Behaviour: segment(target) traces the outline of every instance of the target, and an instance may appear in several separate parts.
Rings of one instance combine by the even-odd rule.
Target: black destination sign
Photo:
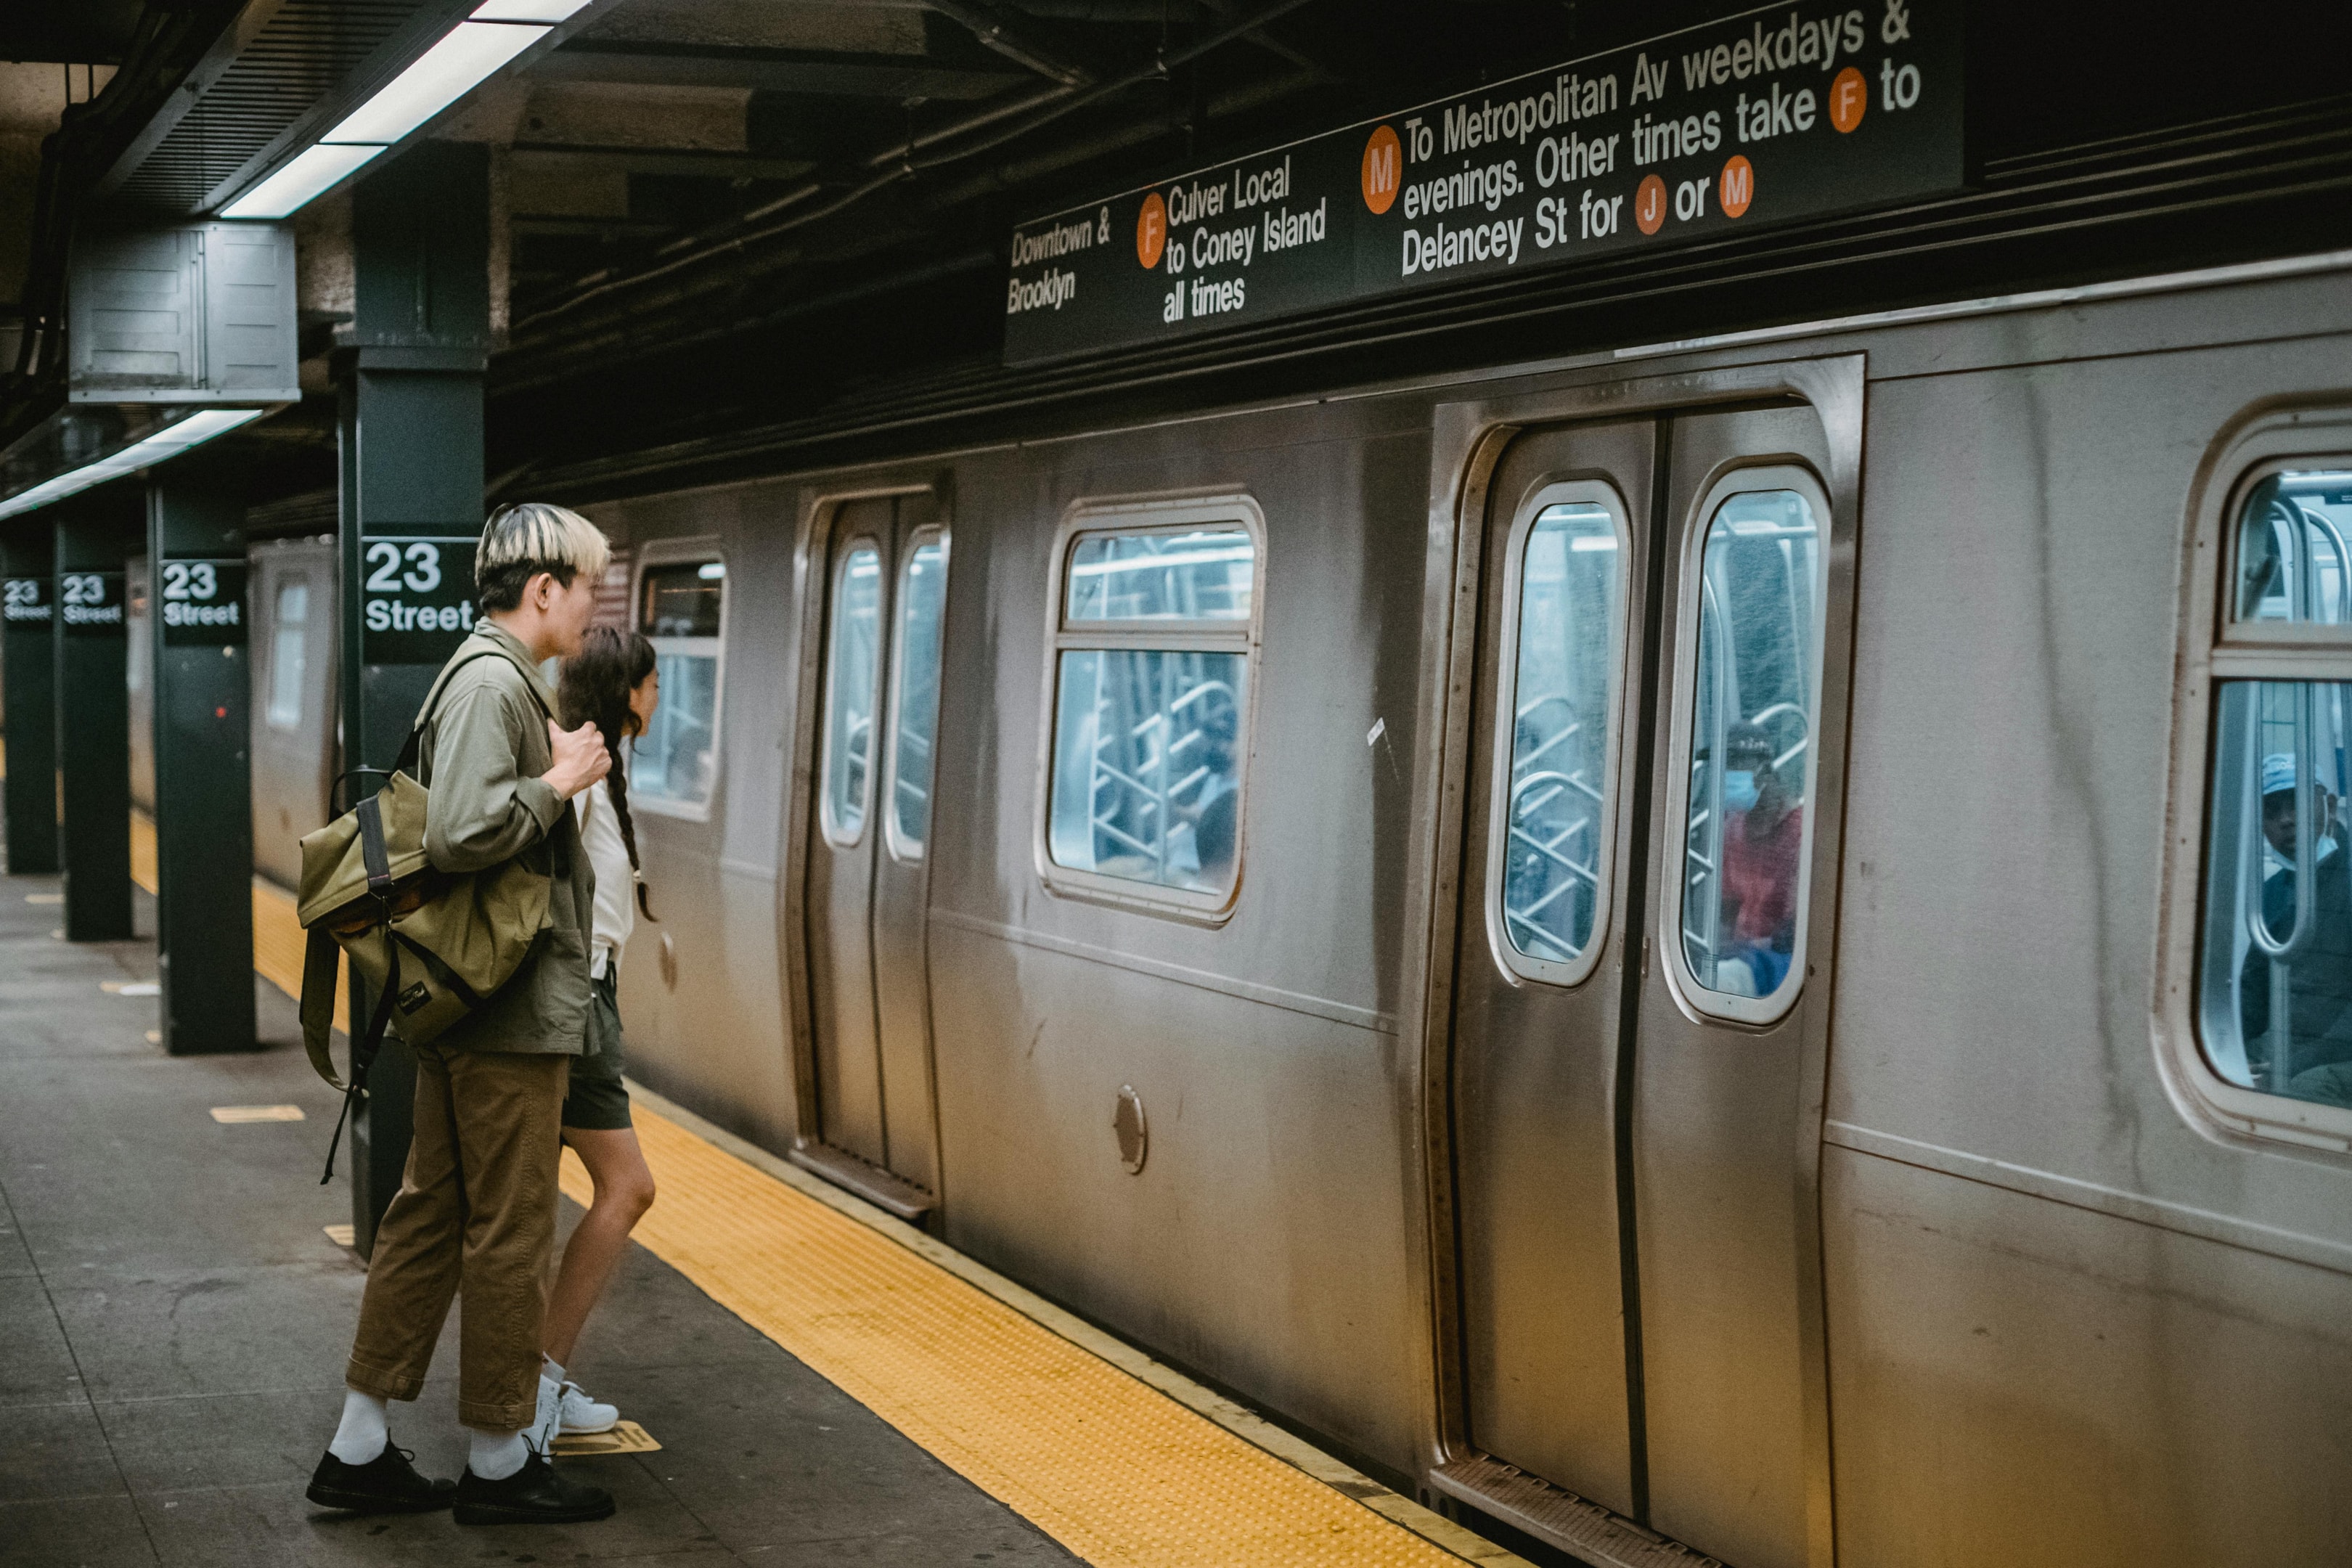
[[[246,609],[247,563],[241,558],[167,559],[160,565],[162,639],[164,647],[229,647],[245,645],[248,639]]]
[[[471,630],[476,616],[473,565],[478,540],[473,536],[403,535],[369,537],[362,542],[361,609],[365,664],[437,664],[446,660]]]
[[[1959,0],[1870,0],[1769,5],[1202,170],[1022,225],[1012,239],[1004,358],[1014,363],[1253,322],[1341,303],[1946,192],[1965,183]]]
[[[0,582],[0,616],[7,626],[47,628],[52,624],[53,607],[50,598],[50,579],[44,577],[11,577]]]
[[[119,570],[96,572],[62,572],[58,575],[58,616],[66,636],[81,637],[125,635],[124,574]]]

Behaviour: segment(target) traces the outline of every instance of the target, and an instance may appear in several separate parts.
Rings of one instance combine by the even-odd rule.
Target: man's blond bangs
[[[519,503],[503,507],[491,515],[478,546],[476,570],[478,579],[499,567],[525,563],[541,565],[568,564],[578,576],[593,581],[604,574],[611,559],[610,542],[593,522],[568,509],[549,503]]]

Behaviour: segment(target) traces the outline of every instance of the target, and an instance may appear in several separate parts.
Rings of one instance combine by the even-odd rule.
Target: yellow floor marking
[[[553,1455],[564,1457],[593,1457],[608,1455],[660,1451],[662,1445],[651,1437],[638,1423],[622,1419],[611,1429],[604,1433],[559,1435],[552,1446]]]
[[[322,1227],[324,1234],[337,1246],[348,1248],[355,1247],[355,1226],[351,1223],[328,1225]]]
[[[212,1108],[210,1113],[215,1121],[225,1124],[236,1124],[267,1122],[293,1122],[306,1120],[305,1113],[299,1106],[289,1104],[258,1106],[227,1106]]]
[[[160,1029],[150,1029],[145,1032],[144,1037],[148,1043],[160,1044],[162,1040],[162,1035]]]
[[[293,895],[268,881],[255,878],[252,891],[255,970],[290,997],[299,1000],[306,953],[306,935],[296,918],[297,902]],[[334,1014],[339,1031],[349,1012],[348,959],[338,955],[338,989]]]
[[[1242,1438],[866,1226],[638,1105],[635,1125],[661,1193],[635,1237],[724,1305],[949,1465],[1089,1563],[1109,1568],[1438,1568],[1462,1560]],[[565,1151],[563,1191],[583,1205],[593,1195],[585,1170]]]
[[[134,806],[131,815],[131,878],[136,884],[152,895],[158,890],[156,832],[152,818]]]
[[[109,981],[100,983],[101,991],[112,994],[134,997],[153,996],[160,995],[160,983],[152,981]]]
[[[63,904],[65,895],[61,892],[26,894],[25,901],[29,905],[51,906]]]

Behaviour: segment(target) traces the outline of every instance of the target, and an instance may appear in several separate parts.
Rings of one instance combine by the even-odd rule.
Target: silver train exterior
[[[2352,270],[2324,258],[1676,344],[591,506],[635,554],[638,605],[661,650],[670,723],[633,792],[653,903],[620,980],[635,1074],[693,1109],[928,1224],[950,1242],[1391,1475],[1606,1563],[1662,1552],[1618,1515],[1738,1566],[2352,1562],[2352,1111],[2281,1095],[2233,1030],[2252,836],[2242,731],[2228,688],[2352,676],[2338,634],[2228,614],[2248,498],[2278,476],[2352,470]],[[1229,560],[1204,599],[1109,602],[1082,581],[1176,545]],[[1778,875],[1727,854],[1722,825],[1765,775],[1802,811]],[[1554,689],[1521,644],[1571,584],[1591,637]],[[2313,531],[2296,567],[2341,611],[2351,563]],[[2308,721],[2279,754],[2342,772]],[[1777,932],[1746,921],[1770,895],[1788,906]],[[1209,791],[1234,795],[1212,848]]]

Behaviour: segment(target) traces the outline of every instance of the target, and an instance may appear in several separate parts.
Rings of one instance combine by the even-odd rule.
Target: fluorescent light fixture
[[[203,410],[192,415],[117,453],[54,478],[28,490],[0,500],[0,520],[27,512],[126,473],[154,465],[262,416],[270,410],[259,408]]]
[[[546,35],[549,27],[470,22],[461,23],[321,139],[321,144],[393,143],[417,129]]]
[[[221,211],[220,216],[230,219],[275,219],[286,217],[387,150],[384,146],[322,145],[311,146]]]
[[[591,0],[487,0],[471,13],[474,19],[482,21],[561,23],[588,5]]]

